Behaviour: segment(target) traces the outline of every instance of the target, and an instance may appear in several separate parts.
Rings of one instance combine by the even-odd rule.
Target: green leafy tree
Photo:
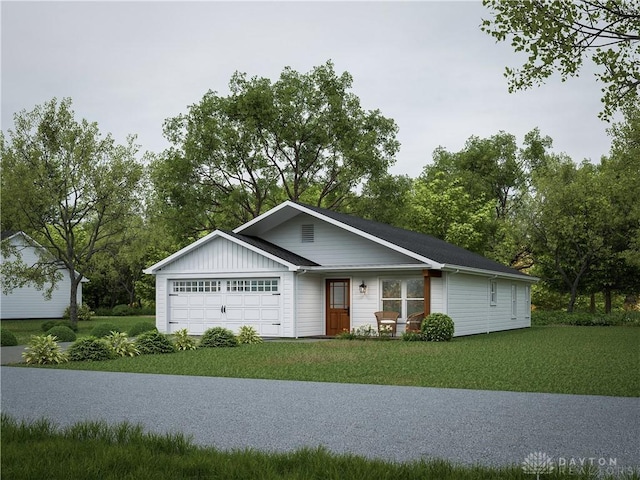
[[[426,231],[449,240],[466,247],[519,269],[529,268],[532,264],[528,223],[525,213],[530,204],[530,171],[545,164],[548,150],[552,143],[551,138],[542,136],[537,128],[525,135],[523,146],[519,148],[513,135],[501,132],[488,138],[470,137],[461,151],[452,153],[438,147],[433,155],[433,163],[425,167],[423,174],[416,182],[414,189],[418,194],[413,203],[416,208],[430,211],[431,219]],[[453,237],[441,231],[453,222],[467,226]],[[420,221],[414,217],[413,222]]]
[[[598,184],[597,167],[587,162],[578,167],[567,157],[557,157],[554,161],[550,161],[545,168],[534,173],[535,196],[532,217],[532,240],[537,273],[556,290],[570,294],[567,311],[572,313],[580,289],[588,278],[589,273],[606,252],[606,241],[608,200]]]
[[[337,75],[330,61],[303,74],[286,66],[277,81],[235,73],[229,82],[230,95],[224,97],[210,91],[185,114],[165,121],[165,136],[174,145],[153,164],[152,175],[164,216],[182,223],[180,230],[185,230],[184,221],[192,237],[220,226],[234,226],[256,216],[285,199],[305,202],[329,208],[337,208],[368,180],[385,175],[399,147],[396,137],[397,127],[393,120],[383,117],[378,110],[366,111],[361,107],[359,99],[351,90],[353,79],[347,72]]]
[[[71,278],[70,297],[70,321],[77,323],[77,290],[81,280],[90,271],[94,256],[119,244],[125,235],[129,217],[140,213],[137,187],[142,177],[142,167],[135,158],[137,150],[133,137],[128,138],[126,145],[117,145],[111,135],[101,136],[96,123],[75,120],[70,99],[58,100],[54,99],[28,112],[22,111],[14,116],[15,130],[8,130],[8,140],[2,139],[2,169],[1,173],[3,222],[8,214],[12,226],[26,232],[45,248],[55,264],[64,268]]]
[[[640,81],[640,7],[635,0],[578,0],[574,1],[528,0],[509,1],[495,0],[482,0],[492,14],[492,18],[482,22],[481,29],[500,41],[509,41],[516,52],[524,52],[528,59],[520,69],[505,68],[510,92],[539,85],[557,71],[563,81],[572,76],[577,76],[586,58],[590,58],[600,69],[595,76],[602,84],[604,110],[599,115],[607,120],[629,97],[637,97]]]
[[[604,248],[587,279],[587,289],[592,293],[603,292],[605,301],[605,312],[610,313],[612,309],[612,294],[617,293],[634,296],[640,293],[640,220],[640,206],[637,201],[640,196],[640,106],[637,102],[624,107],[625,120],[610,130],[613,137],[613,144],[609,157],[603,158],[598,168],[598,187],[607,201],[605,220]]]
[[[340,210],[360,217],[402,228],[410,228],[409,221],[412,200],[411,193],[414,181],[406,175],[392,175],[388,174],[378,178],[370,179],[364,187],[360,195],[354,195],[353,199],[346,202],[346,207]]]
[[[492,220],[493,203],[486,201],[480,197],[473,197],[458,180],[453,177],[447,177],[444,172],[437,172],[429,181],[422,177],[415,181],[412,198],[411,221],[414,229],[437,237],[454,244],[473,251],[481,253],[485,250],[489,233],[489,226]]]

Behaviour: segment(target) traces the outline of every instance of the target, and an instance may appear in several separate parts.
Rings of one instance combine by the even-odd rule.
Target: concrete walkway
[[[103,420],[114,423],[125,421],[142,424],[146,429],[158,432],[181,432],[192,436],[196,443],[226,449],[251,448],[268,451],[284,451],[321,445],[336,453],[347,452],[374,458],[398,461],[439,458],[465,464],[501,465],[520,464],[532,452],[543,452],[559,461],[586,459],[615,459],[616,468],[639,468],[640,398],[629,398],[364,385],[138,374],[0,367],[2,412],[21,419],[49,418],[62,426],[85,420]]]
[[[22,353],[25,351],[26,345],[18,345],[20,346],[0,347],[0,365],[5,365],[19,363],[23,363]],[[62,350],[66,350],[73,342],[59,342],[60,347],[61,346]]]

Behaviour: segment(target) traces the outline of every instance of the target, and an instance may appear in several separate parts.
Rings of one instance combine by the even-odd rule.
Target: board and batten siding
[[[457,273],[458,274],[448,273],[446,277],[447,313],[454,321],[455,329],[455,336],[469,335],[494,331],[522,328],[530,326],[530,302],[526,294],[528,283],[501,279],[497,279],[497,301],[495,305],[490,305],[490,285],[491,279],[487,277]],[[516,318],[512,317],[511,288],[512,284],[516,287],[518,305]]]
[[[385,265],[418,263],[418,261],[380,245],[326,222],[321,221],[307,214],[299,214],[294,218],[263,234],[261,238],[324,266],[351,265]],[[314,225],[313,232],[313,242],[302,242],[302,225]]]
[[[247,248],[225,239],[219,237],[192,251],[163,268],[161,272],[175,272],[179,273],[198,272],[217,272],[221,271],[234,272],[244,271],[245,272],[287,270],[283,265]]]
[[[29,285],[15,289],[9,294],[1,293],[0,298],[0,319],[29,319],[52,318],[62,318],[65,310],[69,306],[71,281],[67,270],[62,270],[63,278],[57,283],[50,300],[44,296],[44,290],[38,290],[33,286]],[[17,236],[7,240],[21,249],[22,261],[27,265],[32,265],[40,261],[34,247],[25,244],[21,236]],[[77,304],[82,305],[82,283],[79,284],[77,292]],[[6,261],[11,261],[15,257],[8,257]]]

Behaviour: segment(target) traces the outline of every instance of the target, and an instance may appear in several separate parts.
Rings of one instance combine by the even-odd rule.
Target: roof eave
[[[441,270],[454,273],[460,272],[469,274],[487,276],[495,278],[502,278],[515,279],[532,283],[535,283],[539,281],[539,277],[535,277],[522,273],[515,273],[501,272],[493,270],[475,268],[449,264],[445,264]]]

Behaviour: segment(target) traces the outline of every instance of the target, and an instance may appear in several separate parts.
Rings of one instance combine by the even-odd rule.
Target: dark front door
[[[332,279],[326,281],[326,335],[333,336],[345,330],[350,331],[350,279]]]

